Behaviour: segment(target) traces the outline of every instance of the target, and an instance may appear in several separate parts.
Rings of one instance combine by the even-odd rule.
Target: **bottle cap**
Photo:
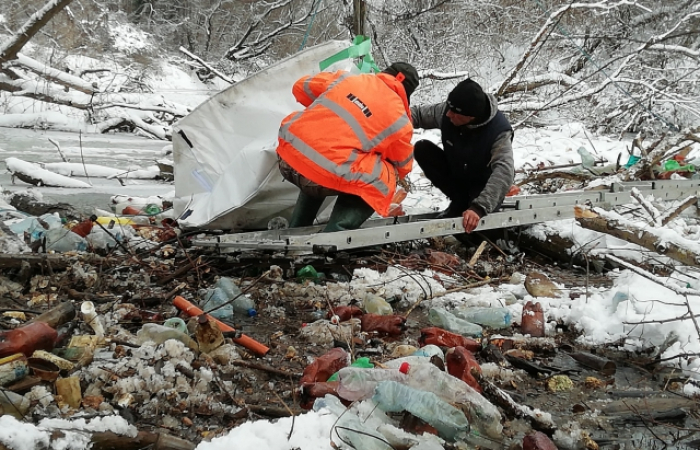
[[[408,362],[404,362],[400,365],[399,370],[400,372],[404,374],[407,374],[410,368],[410,364]]]
[[[251,308],[249,309],[248,309],[247,313],[249,317],[253,317],[257,315],[257,311],[255,309]]]

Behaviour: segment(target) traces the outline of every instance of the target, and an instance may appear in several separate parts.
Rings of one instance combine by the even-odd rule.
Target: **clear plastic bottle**
[[[501,415],[495,406],[465,382],[441,370],[432,364],[412,364],[408,372],[407,386],[433,393],[448,403],[464,405],[464,410],[472,426],[484,434],[494,439],[502,439]]]
[[[480,337],[482,334],[482,327],[474,323],[464,320],[445,310],[440,308],[432,308],[429,312],[429,319],[431,324],[449,331],[463,335],[468,336]]]
[[[220,277],[211,288],[217,288],[222,290],[226,297],[226,301],[234,300],[230,304],[212,313],[213,316],[222,319],[216,315],[216,312],[223,310],[228,314],[229,309],[231,315],[248,316],[252,317],[257,314],[254,301],[245,295],[238,286],[234,283],[232,279],[227,277]]]
[[[459,318],[463,319],[470,322],[495,329],[501,329],[510,327],[511,323],[511,312],[506,308],[494,307],[496,308],[477,308],[457,309],[453,310],[453,314]]]
[[[372,400],[385,412],[394,412],[407,411],[437,429],[440,436],[449,440],[453,440],[461,435],[466,435],[469,431],[469,423],[464,413],[440,398],[432,392],[413,388],[394,381],[382,381],[377,384]]]
[[[0,416],[7,414],[14,417],[19,420],[23,420],[29,409],[30,405],[30,401],[23,396],[11,391],[2,389],[4,390],[0,390]]]
[[[233,307],[230,303],[226,304],[230,299],[229,297],[221,287],[207,289],[204,295],[204,300],[202,304],[202,310],[221,320],[233,320]],[[212,309],[224,304],[225,305],[217,309]]]
[[[64,228],[56,228],[54,229],[50,229],[45,232],[47,250],[51,250],[57,252],[82,251],[87,250],[87,241],[82,237]]]
[[[370,450],[391,450],[394,448],[386,443],[383,435],[376,430],[371,428],[354,413],[346,409],[337,397],[330,395],[325,396],[314,401],[313,410],[318,411],[325,408],[329,410],[339,418],[335,425],[336,429],[330,434],[334,437],[337,433],[343,441],[349,441],[355,449]]]
[[[141,345],[148,341],[152,341],[158,345],[162,344],[169,339],[174,339],[184,343],[185,345],[194,350],[198,350],[198,346],[196,342],[186,334],[180,332],[175,329],[163,325],[152,323],[148,323],[143,325],[141,329],[137,333],[138,343]]]
[[[245,295],[241,295],[233,301],[231,305],[235,314],[239,315],[245,315],[251,317],[257,315],[254,301]]]
[[[394,314],[393,309],[389,303],[383,298],[379,296],[374,294],[368,293],[364,299],[364,307],[366,312],[369,313],[381,315],[390,315]]]
[[[382,369],[378,368],[374,369],[351,367],[347,367],[343,368],[338,371],[338,379],[340,384],[337,390],[338,394],[345,400],[352,401],[366,399],[372,396],[378,383],[382,381],[390,380],[400,382],[408,382],[408,378],[407,373],[410,365],[404,362],[400,368],[396,368]]]

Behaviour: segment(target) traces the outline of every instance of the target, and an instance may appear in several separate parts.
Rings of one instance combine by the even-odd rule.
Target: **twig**
[[[85,162],[83,153],[82,138],[82,130],[80,130],[79,133],[79,143],[81,159],[86,178],[87,178],[89,184],[92,186],[92,185],[87,168]]]
[[[235,366],[240,366],[253,369],[260,370],[270,373],[287,377],[301,378],[302,374],[298,373],[294,373],[279,369],[257,363],[252,362],[243,360],[235,360],[230,363]]]
[[[50,142],[56,146],[58,152],[61,157],[62,160],[67,163],[69,161],[65,156],[62,151],[59,143],[51,138],[48,138],[49,142]]]

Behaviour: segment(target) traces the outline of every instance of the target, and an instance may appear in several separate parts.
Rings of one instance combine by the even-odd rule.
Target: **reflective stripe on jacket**
[[[408,103],[403,85],[392,76],[385,73],[353,75],[343,71],[332,73],[323,72],[313,76],[303,77],[294,84],[293,93],[298,101],[307,108],[303,111],[290,114],[283,120],[279,135],[278,155],[303,176],[320,185],[342,192],[360,196],[381,215],[386,216],[396,189],[397,177],[403,178],[411,171],[413,159],[411,140],[413,132]]]

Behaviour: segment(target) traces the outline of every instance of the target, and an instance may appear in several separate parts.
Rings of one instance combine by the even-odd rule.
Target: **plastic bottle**
[[[533,337],[541,337],[545,336],[545,331],[544,327],[545,323],[544,319],[544,315],[540,302],[534,303],[532,301],[528,301],[523,308],[522,315],[521,328],[522,334],[528,334]]]
[[[368,292],[364,299],[364,307],[366,312],[369,313],[381,315],[390,315],[394,314],[393,309],[389,303],[383,298],[377,295]]]
[[[87,248],[87,241],[82,237],[64,228],[59,228],[55,229],[50,229],[45,232],[46,242],[46,246],[47,250],[51,250],[56,252],[85,251]]]
[[[346,410],[338,398],[331,395],[326,395],[325,397],[317,399],[314,403],[313,410],[318,411],[325,408],[329,410],[340,419],[334,424],[336,429],[332,431],[331,435],[338,435],[343,441],[350,442],[355,449],[370,450],[391,450],[394,448],[385,442],[385,437],[375,429],[371,428],[354,413]]]
[[[232,299],[237,296],[242,294],[242,292],[238,286],[234,282],[231,278],[227,277],[220,277],[212,286],[212,288],[221,288],[225,294],[228,299]]]
[[[137,333],[138,343],[141,345],[148,341],[152,341],[158,345],[162,344],[169,339],[174,339],[184,343],[185,345],[194,350],[198,350],[198,346],[196,342],[187,335],[169,327],[163,325],[152,323],[146,323]]]
[[[223,320],[233,320],[233,307],[230,303],[226,304],[230,299],[221,287],[217,287],[215,288],[211,288],[206,291],[202,305],[202,309],[218,319]],[[217,309],[212,309],[224,304],[225,305]]]
[[[468,433],[469,429],[469,423],[464,413],[458,409],[441,399],[436,395],[430,392],[413,388],[394,381],[381,381],[377,386],[372,400],[385,412],[396,412],[407,411],[437,429],[441,437],[449,440],[453,440],[460,435]]]
[[[370,369],[366,369],[354,367],[346,367],[338,371],[338,379],[340,383],[337,391],[341,398],[350,401],[366,399],[372,396],[379,382],[389,380],[407,383],[408,379],[407,373],[410,367],[409,363],[403,363],[399,368],[379,369],[381,368]]]
[[[0,416],[6,414],[14,417],[19,420],[23,420],[29,409],[30,405],[30,401],[23,396],[8,390],[0,390]]]
[[[369,357],[362,357],[357,359],[348,367],[363,368],[374,368],[374,364],[371,363]],[[335,372],[327,381],[331,382],[338,380],[338,372]]]
[[[84,238],[90,233],[94,225],[93,221],[89,219],[85,219],[74,226],[69,230]]]
[[[431,324],[462,335],[480,337],[482,334],[482,327],[478,325],[457,317],[453,314],[441,308],[432,308],[429,312],[429,319]]]
[[[495,329],[501,329],[510,327],[511,323],[511,312],[506,308],[497,308],[478,308],[456,309],[452,311],[454,315],[467,321]]]
[[[43,322],[35,322],[12,330],[4,331],[0,331],[0,357],[4,357],[19,353],[29,356],[36,350],[52,350],[58,335],[55,329]]]
[[[254,301],[245,295],[241,295],[232,302],[231,305],[234,312],[239,315],[245,315],[251,317],[257,315]]]
[[[471,351],[475,352],[481,349],[481,344],[476,340],[436,327],[428,327],[420,330],[421,334],[419,338],[419,345],[424,346],[431,344],[444,347],[452,347],[461,346],[466,348]]]
[[[502,439],[501,415],[497,408],[465,382],[441,370],[432,364],[412,364],[409,370],[407,384],[413,388],[431,392],[450,404],[456,403],[464,406],[464,410],[471,425],[481,432],[495,439]]]
[[[475,375],[476,374],[480,375],[482,370],[472,352],[468,351],[463,347],[455,347],[448,350],[446,354],[446,369],[449,374],[463,381],[473,388],[473,389],[481,394],[482,390]]]

